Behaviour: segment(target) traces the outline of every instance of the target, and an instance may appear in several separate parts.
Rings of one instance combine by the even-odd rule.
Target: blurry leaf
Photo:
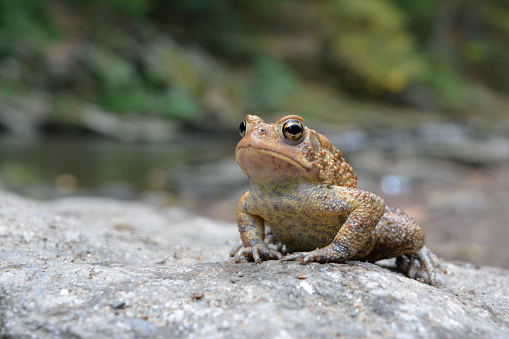
[[[478,63],[484,61],[487,53],[488,52],[488,48],[484,42],[480,41],[471,40],[464,44],[462,49],[462,53],[465,59],[469,62],[474,63]]]
[[[268,58],[262,58],[257,61],[254,66],[250,82],[248,85],[248,95],[250,99],[250,108],[254,110],[275,110],[279,108],[285,99],[298,90],[300,86],[297,77],[293,74],[291,70],[282,63],[276,59]]]
[[[490,24],[499,29],[505,32],[505,34],[509,35],[509,8],[505,8],[500,2],[494,1],[487,8],[485,14],[487,20]]]
[[[148,77],[154,82],[164,83],[170,86],[183,89],[192,93],[198,94],[203,90],[204,80],[192,52],[181,47],[170,39],[156,40],[146,52],[144,56],[147,67]],[[213,60],[208,60],[204,63],[213,63]]]
[[[130,14],[137,15],[141,15],[143,14],[153,7],[152,2],[154,1],[148,0],[108,0],[105,2],[108,2],[115,6],[119,9],[124,11]]]
[[[404,13],[403,19],[408,31],[412,32],[417,38],[421,44],[427,43],[431,35],[435,34],[433,27],[435,24],[437,19],[436,17],[438,4],[442,1],[438,0],[414,0],[410,1],[406,0],[391,0],[397,6],[401,13]]]
[[[57,31],[55,23],[53,22],[47,12],[47,3],[37,0],[26,0],[22,1],[12,0],[0,0],[0,59],[6,54],[13,54],[20,46],[31,49],[40,49],[47,45],[53,38],[57,36]]]
[[[162,103],[161,112],[170,117],[190,121],[195,120],[200,117],[202,112],[199,104],[196,98],[192,97],[187,91],[181,90],[176,89],[171,91],[163,98]]]
[[[422,78],[427,66],[422,56],[418,53],[411,35],[406,32],[403,25],[403,18],[391,2],[380,0],[351,1],[347,0],[335,0],[326,2],[324,6],[314,6],[314,13],[320,20],[321,28],[326,37],[330,40],[332,61],[341,68],[363,79],[364,89],[370,91],[387,90],[393,92],[400,92],[411,82]]]
[[[41,179],[41,174],[33,169],[18,163],[10,162],[5,164],[0,168],[0,172],[5,178],[7,182],[10,187],[17,186],[23,186],[31,184],[37,182]]]
[[[132,88],[132,89],[121,91],[106,91],[101,100],[101,105],[108,111],[116,113],[132,113],[145,114],[149,112],[157,112],[157,106],[155,103],[157,100],[157,95],[148,93],[139,88]]]
[[[67,94],[67,95],[62,94],[54,96],[53,105],[50,115],[56,121],[61,121],[66,123],[73,124],[78,123],[82,109],[83,102],[74,95]]]
[[[108,111],[118,113],[152,114],[165,116],[181,120],[194,120],[201,116],[202,112],[199,101],[185,90],[177,89],[161,92],[149,92],[142,89],[133,89],[126,91],[115,91],[107,92],[103,97],[100,104]]]
[[[119,89],[131,85],[136,82],[136,74],[132,64],[115,54],[104,49],[93,46],[89,46],[84,56],[84,61],[92,73],[103,83],[106,88],[113,89]]]
[[[432,65],[434,66],[425,82],[432,88],[441,100],[445,107],[450,108],[458,108],[464,99],[465,91],[464,82],[460,75],[450,64],[445,61],[440,62],[436,62]]]
[[[136,17],[142,17],[148,13],[154,6],[155,0],[104,0],[100,1],[80,0],[63,0],[70,6],[82,10],[91,11],[98,16],[111,17],[115,14],[127,14],[131,16],[131,18]]]

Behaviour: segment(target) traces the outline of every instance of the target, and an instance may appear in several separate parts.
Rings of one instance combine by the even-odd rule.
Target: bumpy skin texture
[[[397,257],[398,267],[411,277],[416,279],[418,271],[425,271],[426,281],[435,285],[435,267],[439,267],[438,259],[425,247],[425,234],[417,224],[401,210],[388,208],[380,197],[357,188],[357,176],[338,150],[334,148],[326,137],[304,126],[303,118],[295,115],[286,116],[273,124],[267,124],[258,116],[248,115],[240,128],[243,137],[236,147],[236,161],[251,181],[251,188],[238,200],[237,217],[242,245],[232,250],[232,255],[238,263],[242,257],[258,262],[271,259],[298,260],[305,264],[310,261],[327,262],[343,262],[350,259],[366,260],[371,262],[386,258]],[[284,257],[281,252],[268,246],[265,240],[265,226],[269,226],[275,239],[290,253]]]

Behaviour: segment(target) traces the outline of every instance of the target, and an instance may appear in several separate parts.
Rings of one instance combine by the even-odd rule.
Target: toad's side
[[[425,235],[421,228],[401,210],[388,208],[380,197],[357,188],[357,178],[352,168],[324,136],[304,126],[303,118],[293,115],[284,117],[274,124],[267,124],[258,116],[248,115],[240,127],[242,138],[236,149],[236,161],[250,180],[251,188],[238,200],[237,219],[243,247],[232,252],[237,262],[243,257],[259,263],[263,260],[275,259],[325,262],[343,262],[350,259],[374,261],[397,256],[398,268],[414,279],[418,271],[424,271],[430,284],[436,284],[435,268],[440,267],[438,260],[425,246]],[[265,226],[270,226],[273,236],[291,253],[283,257],[282,253],[268,246],[265,240]]]

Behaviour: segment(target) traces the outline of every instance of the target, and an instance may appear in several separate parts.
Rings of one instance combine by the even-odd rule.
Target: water
[[[167,174],[183,166],[187,167],[232,155],[238,138],[231,135],[189,134],[180,136],[170,143],[148,144],[125,143],[97,137],[83,136],[50,136],[35,138],[25,138],[9,135],[0,135],[0,188],[7,189],[38,198],[45,198],[45,195],[53,195],[55,191],[73,191],[68,193],[76,193],[81,190],[101,195],[107,187],[123,187],[127,195],[150,189],[168,189]]]

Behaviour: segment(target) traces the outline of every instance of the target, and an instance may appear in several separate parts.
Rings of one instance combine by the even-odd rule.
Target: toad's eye
[[[300,121],[296,120],[290,120],[286,122],[285,122],[282,128],[283,136],[284,134],[285,138],[291,141],[295,141],[300,139],[303,135],[304,131],[304,127],[302,123]]]
[[[246,127],[247,123],[245,119],[244,121],[242,121],[239,127],[239,130],[241,137],[244,137],[246,132]]]

